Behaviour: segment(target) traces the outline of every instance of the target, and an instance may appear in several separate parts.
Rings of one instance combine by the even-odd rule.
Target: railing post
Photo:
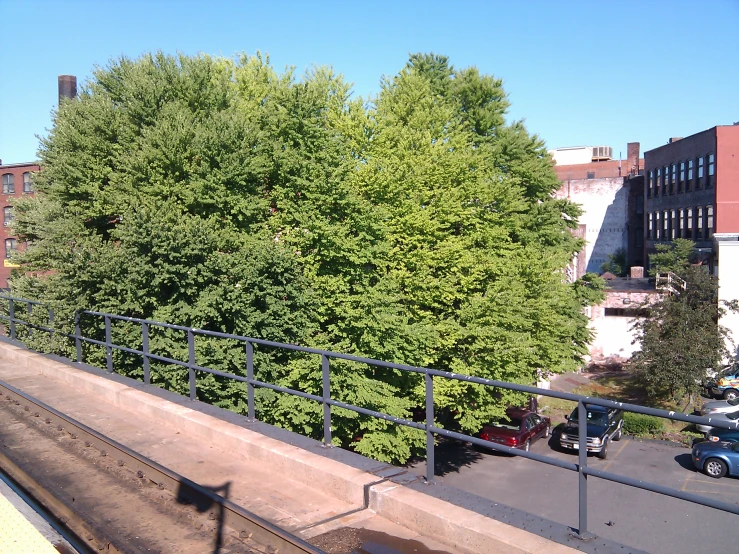
[[[15,311],[14,300],[9,298],[9,307],[10,329],[10,339],[16,339]]]
[[[32,323],[33,305],[31,302],[27,302],[27,311],[28,319],[27,330],[29,338],[33,335],[33,330]]]
[[[577,536],[582,539],[589,538],[593,536],[587,532],[587,475],[583,472],[587,466],[587,410],[583,401],[579,399],[578,404],[578,442],[579,446],[578,459],[578,482],[579,488],[578,505],[579,519]]]
[[[253,386],[254,374],[254,353],[253,344],[248,341],[245,343],[247,366],[247,417],[251,420],[255,420],[254,384]]]
[[[107,372],[112,373],[113,371],[112,348],[112,341],[111,324],[110,317],[107,315],[104,316],[105,328],[106,356]]]
[[[426,411],[426,483],[431,485],[434,481],[435,473],[435,439],[434,434],[431,430],[434,424],[434,406],[433,377],[429,373],[425,373],[425,389]]]
[[[151,381],[150,378],[150,360],[148,355],[149,353],[149,328],[148,324],[144,322],[142,325],[142,341],[143,363],[143,368],[144,380],[145,384],[149,385]]]
[[[188,355],[189,361],[188,365],[189,387],[189,392],[190,400],[192,401],[196,400],[196,378],[194,366],[195,366],[195,355],[194,334],[192,329],[188,329],[187,333],[188,347]]]
[[[77,363],[82,363],[82,346],[81,335],[80,320],[80,316],[79,312],[75,312],[74,320],[75,328],[75,341],[76,351]]]
[[[54,312],[53,308],[48,308],[48,325],[50,329],[49,333],[50,345],[50,351],[53,351],[54,326]]]
[[[324,443],[323,446],[326,447],[332,446],[331,419],[331,407],[329,403],[330,397],[330,364],[328,356],[324,354],[322,356],[322,388],[323,410]]]

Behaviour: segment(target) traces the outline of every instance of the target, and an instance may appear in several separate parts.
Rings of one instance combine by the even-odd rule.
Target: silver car
[[[720,421],[730,423],[739,424],[739,411],[734,407],[735,411],[727,412],[714,412],[705,414],[701,413],[702,416],[710,418],[711,421]],[[699,432],[706,433],[710,432],[713,427],[713,425],[696,424],[696,428]]]
[[[716,413],[726,413],[739,410],[739,398],[736,398],[728,400],[712,401],[704,403],[699,413],[703,416]]]

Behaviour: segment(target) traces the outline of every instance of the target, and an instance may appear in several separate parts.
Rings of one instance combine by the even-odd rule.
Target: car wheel
[[[727,400],[732,400],[739,396],[739,392],[737,390],[733,389],[726,389],[723,394],[723,398]]]
[[[608,446],[609,442],[607,438],[604,441],[601,451],[597,453],[597,456],[601,459],[605,459],[607,458],[608,450]]]
[[[720,478],[726,475],[727,471],[727,467],[725,463],[721,460],[717,458],[710,458],[704,462],[704,471],[707,476],[714,478]]]
[[[524,451],[528,452],[530,449],[530,440],[527,440],[524,445]]]
[[[615,441],[619,441],[622,437],[622,426],[619,426],[615,435],[614,434],[614,439]]]
[[[550,425],[547,425],[545,429],[544,438],[549,438],[551,434],[551,429]]]

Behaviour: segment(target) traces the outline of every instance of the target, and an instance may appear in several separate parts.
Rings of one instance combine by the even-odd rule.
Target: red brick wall
[[[739,125],[716,127],[716,222],[716,233],[739,233]]]
[[[41,169],[37,164],[29,163],[24,164],[16,164],[0,165],[0,176],[10,174],[14,175],[14,192],[11,194],[3,194],[0,188],[0,196],[1,202],[0,209],[11,206],[11,198],[16,198],[24,196],[23,188],[23,174],[27,172],[36,172]],[[7,281],[10,275],[12,267],[8,267],[9,262],[6,257],[6,250],[5,239],[13,237],[9,228],[3,224],[0,231],[0,259],[2,259],[2,264],[0,264],[0,288],[6,288],[8,285]],[[4,215],[0,212],[0,219]]]

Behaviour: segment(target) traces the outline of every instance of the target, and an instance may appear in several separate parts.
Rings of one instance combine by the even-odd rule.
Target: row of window
[[[2,175],[2,194],[15,194],[15,183],[14,174],[8,173]],[[25,172],[22,177],[23,179],[23,193],[34,193],[31,180],[31,172]]]
[[[674,209],[648,213],[647,239],[658,240],[672,240],[678,238],[682,238],[695,240],[708,239],[714,234],[714,206]]]
[[[715,154],[708,154],[697,158],[670,164],[649,171],[647,182],[647,197],[668,195],[711,187],[714,181],[715,169]],[[707,164],[707,172],[704,170]]]

